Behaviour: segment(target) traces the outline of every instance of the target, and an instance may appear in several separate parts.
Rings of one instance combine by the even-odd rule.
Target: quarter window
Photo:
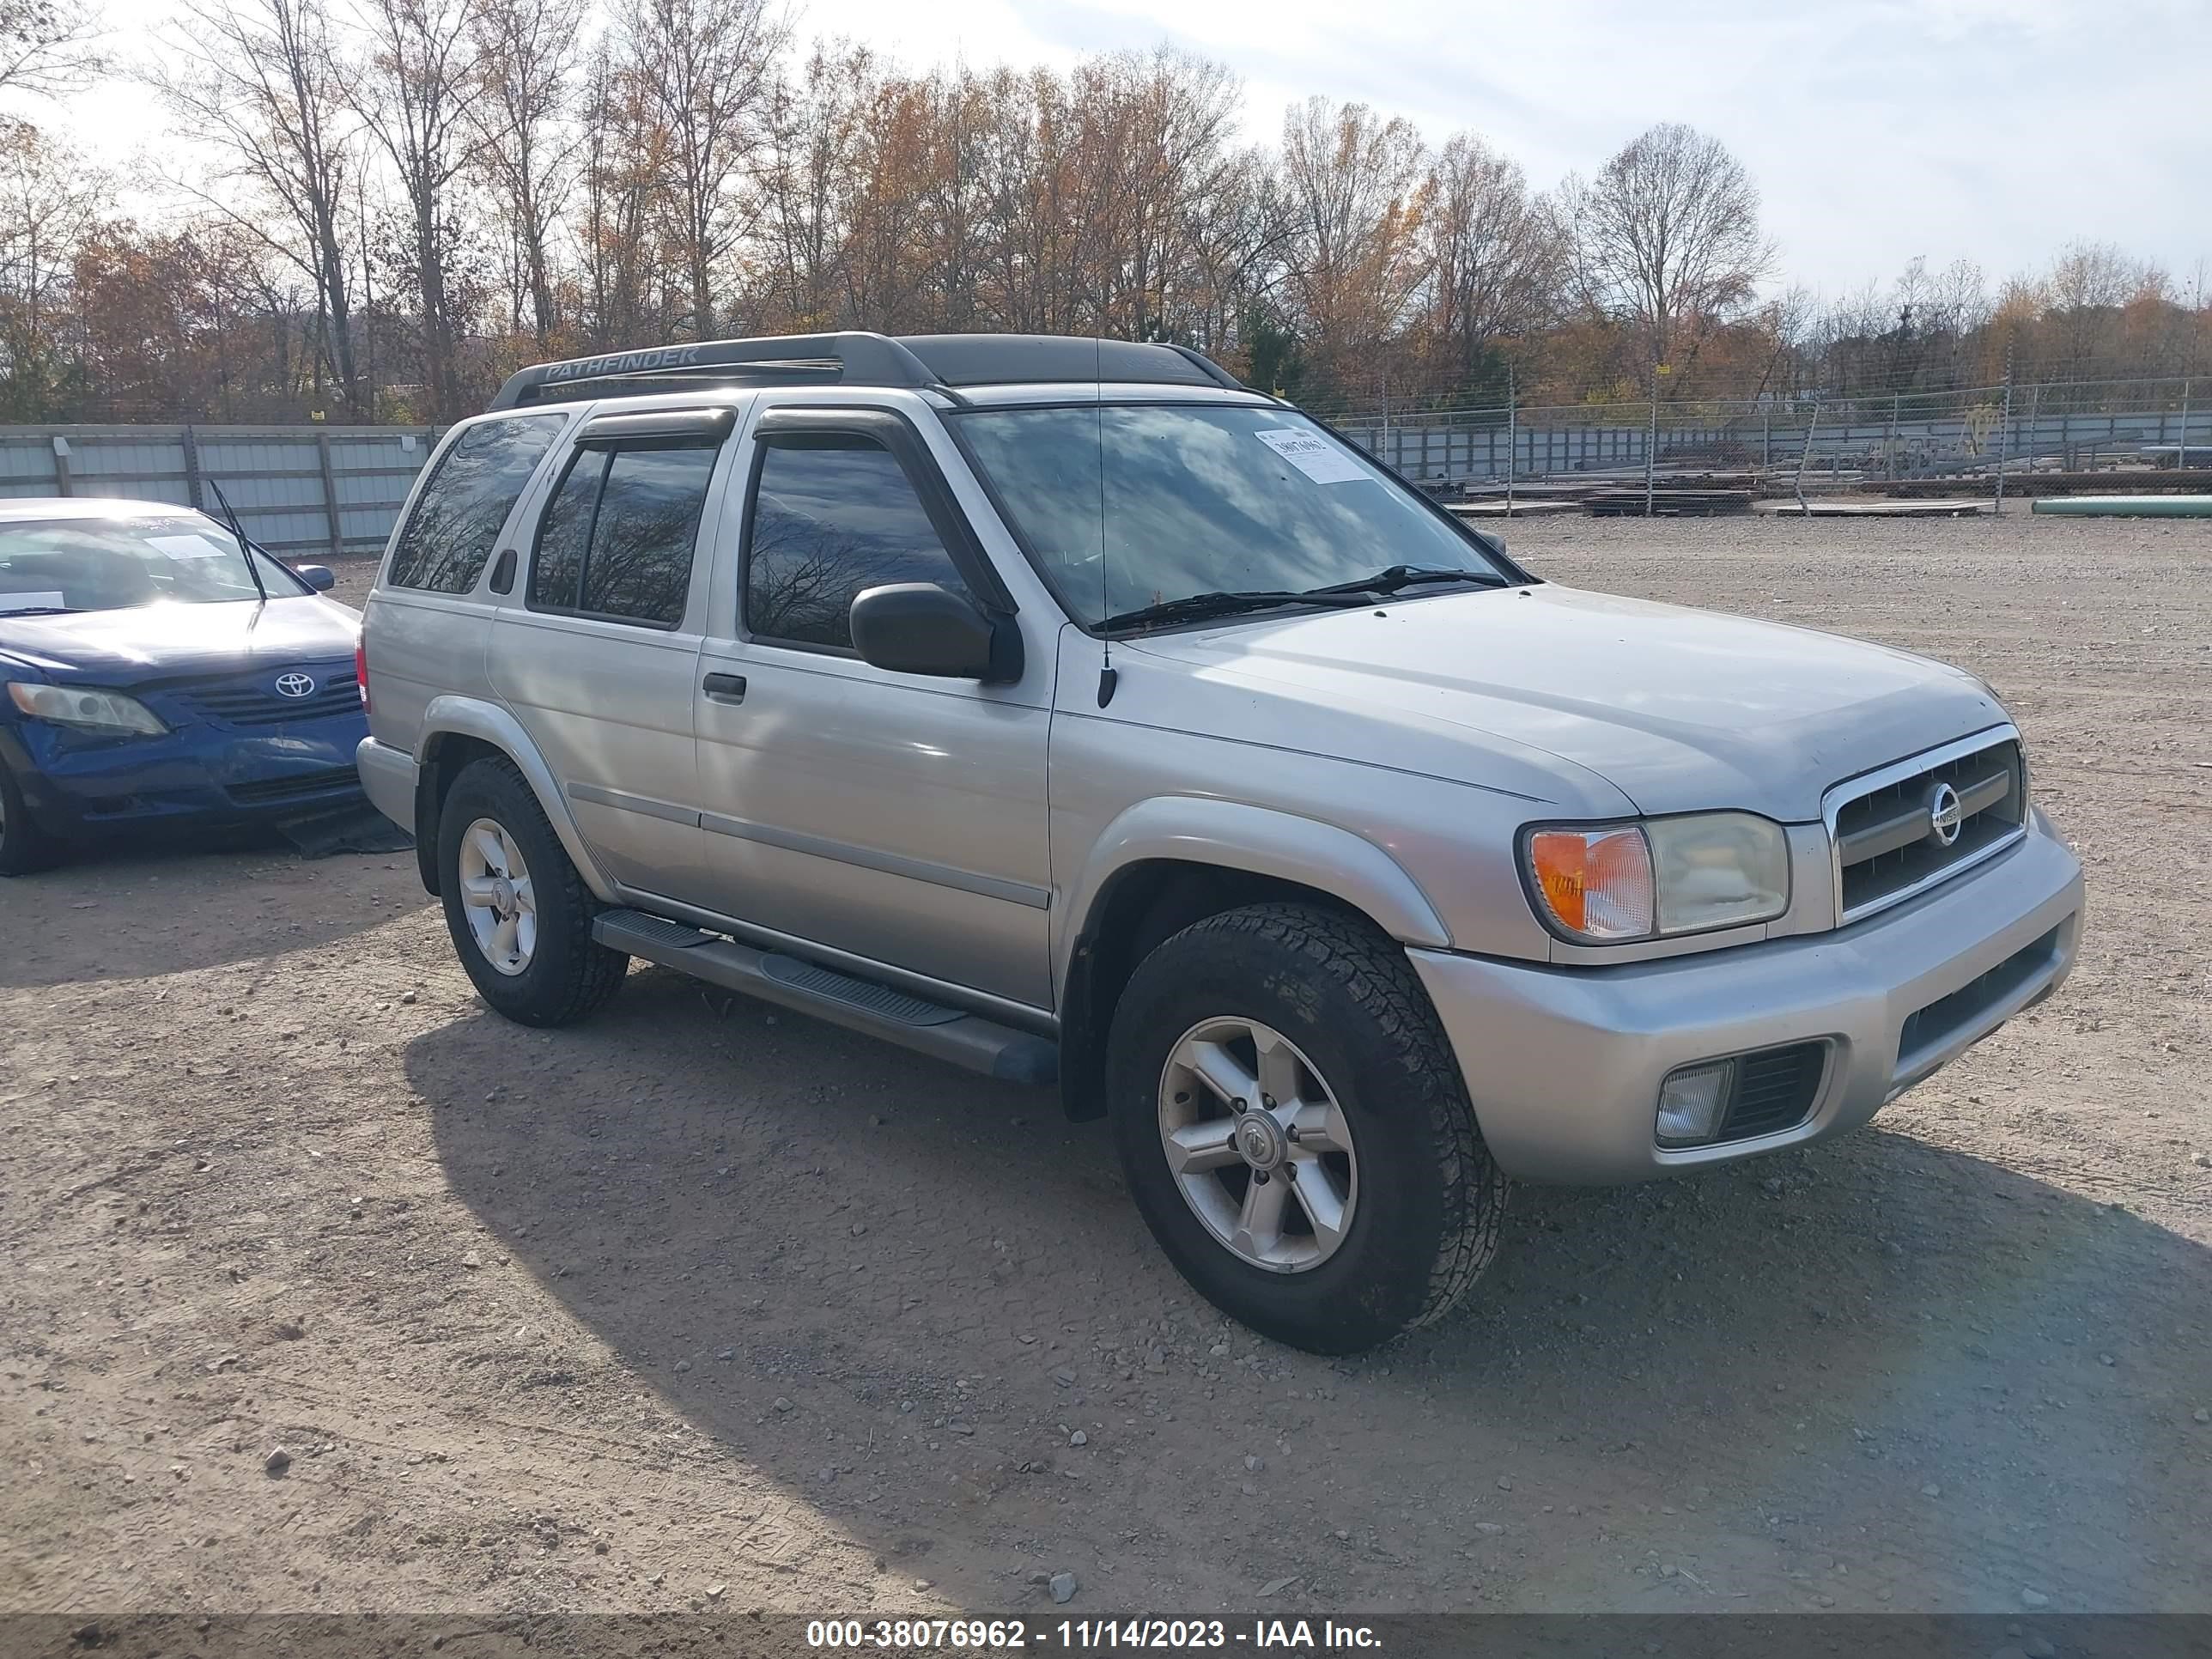
[[[746,627],[757,637],[849,651],[848,611],[854,595],[869,587],[893,582],[933,581],[961,593],[968,592],[913,486],[894,455],[870,440],[845,434],[778,436],[762,455],[748,545],[744,601]]]
[[[529,606],[674,629],[684,618],[691,579],[699,524],[718,451],[713,447],[580,449],[542,519],[526,597]]]
[[[441,456],[396,541],[386,579],[388,585],[449,593],[468,592],[474,588],[508,514],[564,423],[564,416],[519,416],[483,422],[465,430]]]

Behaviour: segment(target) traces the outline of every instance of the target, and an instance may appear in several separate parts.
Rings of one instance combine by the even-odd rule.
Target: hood
[[[0,668],[16,663],[56,683],[80,683],[125,689],[151,682],[352,656],[360,623],[358,613],[333,601],[304,595],[256,603],[168,604],[55,616],[0,617]]]
[[[2004,712],[1980,684],[1963,672],[1894,649],[1808,629],[1543,584],[1531,588],[1463,592],[1366,609],[1297,613],[1275,621],[1145,639],[1136,648],[1200,670],[1202,678],[1304,708],[1280,711],[1295,722],[1273,739],[1494,787],[1502,744],[1517,762],[1548,755],[1558,787],[1540,793],[1565,805],[1595,802],[1589,775],[1596,774],[1644,814],[1739,807],[1791,823],[1817,819],[1822,793],[1838,781],[2002,721]]]

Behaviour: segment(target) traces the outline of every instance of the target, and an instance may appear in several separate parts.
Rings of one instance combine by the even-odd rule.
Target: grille
[[[1737,1058],[1733,1092],[1716,1139],[1725,1143],[1780,1132],[1802,1122],[1814,1107],[1826,1069],[1827,1044],[1813,1042],[1749,1053]]]
[[[359,788],[359,777],[354,768],[343,767],[321,769],[283,777],[228,785],[225,791],[234,803],[243,805],[257,805],[313,797],[343,789],[351,790]]]
[[[1840,921],[1846,922],[1899,901],[1986,858],[2021,835],[2027,817],[2024,767],[2017,736],[2007,735],[1905,763],[1832,792],[1830,811]],[[1955,797],[1958,828],[1955,840],[1946,845],[1932,823],[1932,811]]]
[[[180,695],[194,711],[206,719],[234,726],[251,727],[289,724],[322,719],[360,709],[359,693],[354,671],[350,666],[313,673],[316,689],[307,697],[291,698],[278,696],[273,688],[276,672],[183,689]]]

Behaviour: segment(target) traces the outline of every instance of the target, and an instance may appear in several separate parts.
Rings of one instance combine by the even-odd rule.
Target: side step
[[[610,947],[735,991],[877,1037],[992,1077],[1019,1084],[1048,1085],[1057,1080],[1058,1049],[1049,1040],[781,953],[769,952],[678,922],[631,909],[611,909],[594,919],[593,936]]]

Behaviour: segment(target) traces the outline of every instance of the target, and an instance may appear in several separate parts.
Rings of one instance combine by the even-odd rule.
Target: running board
[[[739,993],[856,1030],[1002,1080],[1042,1085],[1057,1079],[1057,1046],[1047,1039],[790,956],[762,951],[732,939],[643,912],[618,908],[601,912],[593,921],[594,938],[605,945]]]

